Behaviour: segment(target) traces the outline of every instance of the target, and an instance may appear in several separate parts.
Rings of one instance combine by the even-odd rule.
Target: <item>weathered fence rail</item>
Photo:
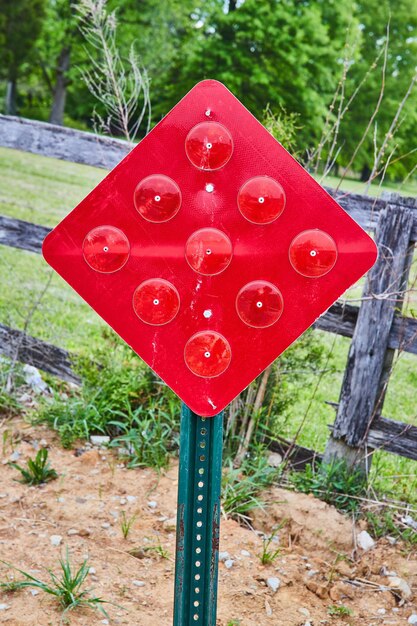
[[[357,194],[347,194],[328,189],[341,205],[363,228],[374,232],[379,251],[379,259],[369,274],[360,308],[352,304],[338,302],[316,321],[315,328],[352,338],[335,421],[324,457],[342,456],[353,463],[375,449],[381,449],[417,460],[417,427],[382,417],[381,412],[395,352],[401,350],[417,355],[417,320],[403,316],[401,312],[414,246],[417,239],[417,199],[390,195],[377,199]],[[131,146],[123,141],[99,137],[92,134],[0,114],[0,146],[18,149],[46,156],[108,169],[114,167],[129,151]],[[0,325],[0,353],[33,365],[71,382],[80,382],[71,365],[71,355],[66,351],[29,336],[20,331]],[[46,227],[0,215],[0,244],[40,254],[43,240],[50,229]],[[311,459],[321,458],[313,451],[279,441],[271,444],[271,448],[286,453],[295,452],[296,462],[301,466]]]

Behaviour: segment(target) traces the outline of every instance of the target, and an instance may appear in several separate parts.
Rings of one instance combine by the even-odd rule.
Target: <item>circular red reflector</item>
[[[141,321],[153,325],[163,325],[173,320],[177,314],[180,306],[180,299],[177,289],[169,282],[163,279],[157,278],[144,281],[135,290],[133,297],[133,307],[135,312]]]
[[[198,376],[206,378],[210,378],[218,376],[224,372],[229,366],[231,359],[231,349],[227,340],[219,333],[212,331],[203,331],[195,334],[190,338],[185,347],[184,357],[187,365],[192,372]]]
[[[185,253],[186,259],[192,269],[197,272],[204,275],[215,275],[220,273],[226,269],[230,263],[232,258],[232,243],[226,234],[221,231],[214,228],[203,228],[193,233],[186,242],[185,249]]]
[[[241,188],[238,194],[238,206],[241,213],[246,219],[255,224],[267,224],[272,222],[281,215],[285,207],[286,199],[284,190],[280,184],[272,178],[267,176],[258,176],[247,181]]]
[[[294,238],[290,246],[289,253],[289,257],[291,264],[296,271],[302,275],[311,278],[320,277],[328,273],[335,265],[337,258],[337,249],[336,244],[332,237],[325,232],[317,229],[310,229],[302,232]]]
[[[103,273],[113,273],[122,268],[128,260],[130,252],[130,244],[125,234],[118,228],[111,226],[100,226],[91,230],[84,239],[82,247],[84,259],[90,267],[96,271]]]
[[[277,322],[283,311],[283,298],[281,293],[275,285],[266,281],[256,280],[245,285],[239,292],[236,299],[236,307],[238,315],[244,323],[252,327],[259,328],[265,328],[270,326]]]
[[[199,169],[213,171],[221,168],[228,162],[232,155],[233,151],[233,140],[231,134],[223,125],[216,122],[202,122],[193,127],[188,134],[185,143],[185,148],[187,156],[192,164]]]
[[[156,174],[147,177],[140,181],[135,190],[134,195],[134,203],[137,210],[145,220],[155,223],[160,223],[165,222],[173,218],[178,212],[180,208],[182,199],[180,189],[176,182],[167,176],[160,174]]]

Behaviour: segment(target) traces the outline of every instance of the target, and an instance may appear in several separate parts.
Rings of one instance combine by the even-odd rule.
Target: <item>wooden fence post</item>
[[[411,251],[410,244],[413,222],[413,216],[410,210],[396,206],[394,211],[389,205],[381,212],[375,233],[375,237],[379,252],[378,261],[369,273],[350,348],[340,396],[336,419],[325,451],[324,462],[328,462],[333,458],[344,458],[349,465],[367,469],[366,461],[371,459],[366,450],[366,438],[373,419],[381,411],[385,393],[386,384],[392,364],[393,352],[389,352],[389,338],[396,310],[402,306],[403,294],[409,272]]]

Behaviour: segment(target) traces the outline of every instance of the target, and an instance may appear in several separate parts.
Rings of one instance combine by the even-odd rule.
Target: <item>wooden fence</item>
[[[360,307],[349,304],[335,303],[315,324],[315,328],[352,338],[335,420],[324,458],[342,456],[354,464],[366,454],[376,448],[417,460],[417,427],[382,417],[381,413],[395,353],[399,350],[417,354],[417,320],[403,316],[401,312],[417,235],[417,199],[401,197],[395,194],[387,195],[379,199],[353,194],[336,193],[328,189],[341,205],[363,228],[374,233],[379,251],[378,261],[369,273]],[[109,169],[113,167],[129,152],[130,146],[124,141],[98,137],[92,134],[13,117],[0,116],[0,145],[55,158]],[[37,367],[71,382],[80,382],[71,365],[71,356],[67,351],[29,336],[23,332],[0,324],[0,353]],[[46,227],[0,215],[0,244],[40,254],[43,239],[50,230]],[[317,453],[296,446],[297,455],[302,465]],[[278,450],[289,450],[286,443],[272,445]]]

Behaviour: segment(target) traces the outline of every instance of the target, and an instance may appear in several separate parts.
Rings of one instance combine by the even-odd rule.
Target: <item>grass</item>
[[[44,448],[39,450],[34,460],[28,459],[26,468],[22,467],[16,463],[9,463],[9,465],[19,471],[22,477],[20,482],[33,486],[34,485],[40,485],[58,478],[58,474],[50,465],[48,461],[48,451]]]
[[[259,557],[262,565],[271,565],[277,559],[281,552],[280,548],[271,547],[271,544],[276,544],[278,528],[272,534],[268,536],[264,536],[262,543],[262,551]]]
[[[333,617],[345,617],[352,616],[354,612],[350,608],[343,605],[330,605],[328,608],[328,614]]]
[[[97,609],[108,619],[108,615],[102,604],[108,603],[104,599],[91,595],[91,590],[84,588],[89,571],[88,561],[84,560],[78,568],[74,568],[70,561],[70,557],[67,549],[65,557],[61,557],[59,561],[60,570],[57,575],[50,569],[47,570],[49,576],[49,580],[45,581],[33,576],[27,572],[7,563],[10,568],[23,576],[23,580],[13,580],[0,582],[0,588],[7,592],[15,592],[27,588],[35,588],[56,598],[63,612],[63,615],[69,611],[79,608],[86,607],[93,609]]]
[[[366,495],[366,485],[363,474],[359,471],[351,471],[344,460],[336,460],[329,464],[324,464],[315,468],[308,464],[302,472],[292,472],[289,476],[289,481],[296,490],[308,494],[310,493],[341,510],[347,512],[353,512],[359,509],[360,505],[360,498]]]
[[[131,529],[137,518],[137,515],[133,515],[129,517],[127,517],[125,511],[123,511],[121,515],[120,525],[123,537],[126,541],[130,533]]]
[[[34,302],[50,278],[51,283],[30,321],[28,330],[30,334],[90,358],[97,351],[113,348],[106,325],[59,276],[51,272],[41,257],[24,251],[1,247],[0,270],[3,287],[0,294],[0,322],[21,329]],[[6,149],[0,147],[0,213],[53,227],[106,175],[106,171]],[[292,437],[300,430],[299,443],[323,451],[328,435],[328,425],[334,421],[334,410],[325,401],[337,402],[349,345],[349,339],[316,331],[315,336],[323,349],[331,355],[325,371],[306,370],[302,379],[284,377],[285,393],[294,395],[295,400],[277,420],[282,435]],[[371,483],[374,488],[398,499],[405,499],[417,504],[417,479],[414,462],[378,450],[374,455]],[[383,413],[387,417],[409,423],[416,423],[414,392],[417,382],[416,356],[403,354],[396,364],[389,386]],[[100,397],[93,398],[91,393],[86,404],[88,411],[83,417],[83,406],[73,407],[74,415],[69,415],[62,403],[49,413],[48,422],[58,426],[62,435],[69,440],[74,436],[87,436],[90,431],[103,432],[103,424],[118,420],[121,416],[106,414],[105,419],[101,418]],[[145,444],[133,447],[128,439],[135,438],[144,417],[137,408],[130,431],[113,425],[120,445],[130,451],[130,460],[134,466],[150,462],[144,455]],[[233,500],[239,487],[232,472],[227,490],[231,510],[239,505]],[[361,183],[345,180],[342,188],[351,191],[360,191]],[[417,192],[416,183],[412,181],[400,192],[409,195]],[[360,285],[348,293],[349,298],[360,296]],[[406,307],[411,316],[417,309],[412,300]],[[167,461],[157,450],[157,460],[162,465]],[[0,414],[7,403],[6,399],[0,399]],[[247,494],[250,502],[253,496],[249,487]],[[333,186],[335,181],[330,178],[325,182]],[[132,365],[126,358],[126,369]],[[71,429],[74,424],[78,429],[76,433]],[[387,189],[398,190],[394,184]],[[61,392],[69,393],[64,385]],[[170,424],[169,415],[164,422]],[[146,437],[152,436],[148,428]],[[92,425],[87,424],[87,416]]]

